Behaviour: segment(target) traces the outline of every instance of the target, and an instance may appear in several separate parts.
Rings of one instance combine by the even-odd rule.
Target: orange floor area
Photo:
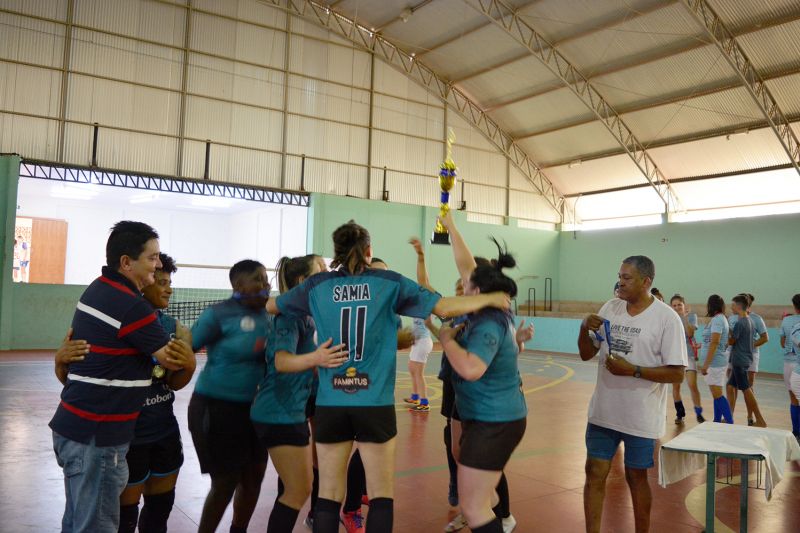
[[[507,467],[512,512],[518,523],[516,532],[583,532],[582,493],[584,478],[586,410],[594,387],[596,365],[576,358],[527,352],[519,358],[529,410],[527,434]],[[60,386],[53,374],[51,354],[43,352],[2,352],[0,362],[0,531],[17,532],[59,531],[64,501],[62,474],[55,461],[48,422],[58,402]],[[432,410],[427,414],[411,414],[398,403],[399,441],[396,466],[395,531],[405,533],[439,533],[455,512],[447,504],[448,471],[442,440],[444,418],[438,414],[442,387],[436,378],[440,356],[433,354],[427,368]],[[666,489],[657,486],[657,468],[650,470],[653,495],[652,532],[677,533],[703,530],[705,503],[705,475],[704,470]],[[186,460],[179,479],[169,527],[172,532],[195,532],[210,479],[201,475],[186,424],[186,412],[192,386],[178,393],[175,408],[184,438]],[[750,489],[749,528],[751,532],[776,533],[800,531],[800,464],[787,465],[787,477],[778,485],[770,502],[766,502],[763,490]],[[632,508],[619,452],[607,485],[603,532],[633,532]],[[782,380],[759,378],[755,391],[769,426],[790,429],[787,395]],[[717,532],[738,531],[739,487],[717,484]],[[264,531],[276,492],[276,473],[270,464],[250,531]],[[405,370],[407,355],[398,356],[397,399],[409,393],[410,381]],[[674,415],[670,405],[667,441],[682,429],[671,422]],[[700,386],[709,419],[712,404],[706,386]],[[226,532],[230,524],[230,508],[219,529]],[[724,481],[727,465],[723,462],[719,467],[719,480]],[[744,422],[743,404],[736,412],[737,423]],[[294,532],[308,532],[299,520]],[[684,397],[689,405],[688,391],[684,384]],[[696,425],[692,417],[684,427]]]

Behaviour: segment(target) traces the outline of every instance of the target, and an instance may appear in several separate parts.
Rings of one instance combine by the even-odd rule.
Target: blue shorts
[[[636,469],[647,469],[654,466],[655,439],[635,436],[588,423],[585,437],[588,456],[595,459],[612,460],[621,441],[624,443],[624,463],[626,467]]]

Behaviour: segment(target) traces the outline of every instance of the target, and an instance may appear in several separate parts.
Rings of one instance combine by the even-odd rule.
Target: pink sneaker
[[[364,520],[360,509],[355,511],[341,514],[340,519],[341,522],[344,526],[347,533],[365,533]]]

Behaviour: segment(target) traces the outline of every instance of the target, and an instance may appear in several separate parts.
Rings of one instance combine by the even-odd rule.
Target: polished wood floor
[[[588,402],[594,387],[596,365],[573,357],[527,352],[519,358],[529,409],[527,434],[507,467],[511,498],[511,509],[518,522],[517,532],[583,532],[582,497],[585,454],[584,435]],[[52,354],[44,352],[1,352],[0,363],[0,532],[58,532],[64,503],[63,478],[53,455],[51,433],[47,424],[57,404],[60,386],[52,372]],[[442,440],[444,420],[438,413],[441,388],[435,377],[440,356],[433,354],[428,365],[432,411],[428,414],[411,414],[398,404],[399,443],[396,466],[395,531],[403,533],[439,533],[454,512],[447,504],[448,475]],[[657,469],[650,470],[653,490],[652,532],[673,533],[701,531],[705,504],[705,475],[703,471],[663,490],[657,484]],[[179,477],[175,506],[169,521],[170,532],[195,532],[210,479],[201,475],[186,424],[186,411],[192,385],[178,394],[175,406],[184,439],[186,461]],[[762,490],[750,489],[749,532],[778,533],[800,532],[800,464],[787,465],[787,476],[767,503]],[[603,528],[607,532],[633,532],[632,506],[625,482],[621,456],[618,452],[608,483]],[[755,391],[769,425],[790,430],[787,394],[782,381],[760,377]],[[717,484],[717,532],[738,531],[739,487]],[[276,493],[276,474],[270,465],[249,531],[263,531]],[[410,381],[405,371],[407,356],[398,356],[398,400],[409,391]],[[670,422],[675,414],[669,409],[667,441],[682,429]],[[701,385],[706,410],[712,410],[708,390]],[[227,531],[230,524],[230,509],[219,530]],[[736,412],[737,423],[744,422],[743,404]],[[719,469],[720,481],[726,480],[724,463]],[[295,532],[309,531],[298,521]],[[688,391],[684,384],[684,397],[688,404]],[[696,424],[691,418],[685,427]]]

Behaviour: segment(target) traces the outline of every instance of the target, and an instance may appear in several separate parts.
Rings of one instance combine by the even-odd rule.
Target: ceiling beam
[[[541,194],[563,221],[566,207],[563,196],[530,156],[490,117],[473,101],[413,55],[403,50],[379,34],[324,5],[312,0],[266,0],[275,6],[335,33],[351,42],[357,47],[369,52],[418,83],[453,109],[483,135],[519,169],[537,193]]]
[[[772,130],[780,142],[796,171],[800,176],[800,143],[785,115],[767,87],[765,82],[735,38],[706,0],[684,0],[684,4],[697,21],[705,28],[708,35],[735,71],[753,99],[765,117]]]
[[[626,105],[617,107],[617,112],[621,115],[652,109],[667,105],[673,104],[700,97],[716,94],[741,87],[741,83],[737,81],[733,83],[723,83],[710,86],[703,89],[691,88],[658,100],[647,103],[636,102]],[[537,130],[514,136],[519,141],[564,130],[589,124],[595,121],[595,118],[581,118],[559,126]],[[763,81],[770,81],[794,75],[800,74],[800,67],[791,69],[780,69],[762,76]]]
[[[693,38],[685,44],[676,48],[664,47],[645,57],[641,57],[635,60],[608,67],[602,70],[593,72],[589,79],[594,80],[601,77],[655,62],[707,46],[712,43],[703,39]],[[796,9],[792,14],[758,24],[750,25],[737,31],[733,36],[740,37],[755,32],[790,23],[800,20],[800,9]],[[524,95],[496,103],[487,108],[488,111],[493,111],[522,101],[540,96],[564,88],[560,85],[554,85],[548,88],[536,90]]]
[[[624,23],[644,15],[657,11],[675,3],[679,0],[666,0],[666,3],[653,5],[639,11],[629,12],[623,17],[619,17],[608,20],[597,26],[578,31],[572,34],[566,36],[559,40],[553,41],[552,46],[557,47],[578,39],[586,37]],[[529,56],[528,51],[510,61],[502,61],[481,69],[464,75],[458,79],[452,81],[455,85],[467,80],[497,69],[502,68],[512,62]]]
[[[469,0],[463,0],[469,5],[477,9],[505,31],[525,48],[556,76],[590,109],[617,141],[663,201],[667,212],[683,210],[680,200],[667,179],[660,170],[643,145],[612,107],[583,75],[557,50],[532,27],[522,19],[501,0],[477,0],[477,7]]]

